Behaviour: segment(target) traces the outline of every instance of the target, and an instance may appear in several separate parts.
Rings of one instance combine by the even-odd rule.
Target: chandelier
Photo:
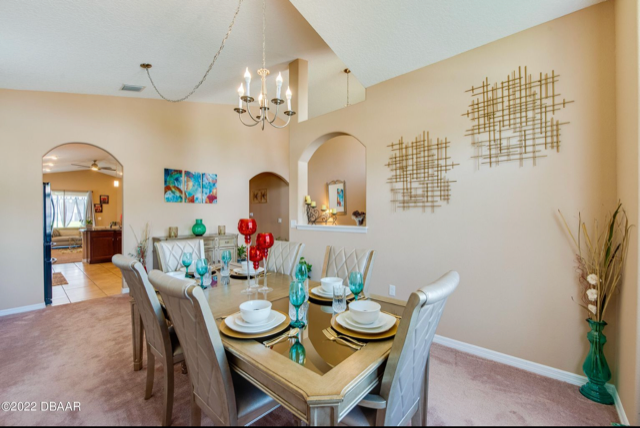
[[[233,110],[238,113],[240,121],[246,126],[252,127],[260,124],[263,131],[266,123],[276,128],[282,129],[288,125],[292,116],[296,114],[291,108],[291,100],[292,94],[289,88],[286,90],[287,110],[283,112],[287,117],[286,123],[281,126],[275,124],[278,114],[279,106],[286,102],[281,98],[281,91],[283,80],[280,72],[276,80],[276,97],[270,101],[276,107],[271,119],[269,116],[269,101],[267,95],[266,77],[271,73],[266,67],[266,56],[265,52],[266,40],[266,1],[263,0],[263,21],[262,68],[257,71],[261,79],[261,88],[258,100],[258,109],[255,115],[251,112],[250,105],[255,101],[250,92],[251,75],[247,66],[244,76],[246,87],[246,95],[242,82],[238,90],[239,99],[238,102],[238,107]],[[247,113],[251,121],[248,123],[243,120],[243,113]]]

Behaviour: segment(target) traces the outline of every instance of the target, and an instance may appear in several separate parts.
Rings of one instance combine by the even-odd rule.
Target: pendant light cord
[[[263,59],[262,68],[266,70],[266,17],[266,0],[263,0],[263,52]]]
[[[184,101],[194,94],[204,82],[212,69],[215,63],[225,46],[225,44],[230,35],[241,6],[243,0],[239,0],[237,9],[236,10],[227,32],[222,41],[220,46],[206,72],[198,84],[194,87],[192,91],[185,96],[179,99],[171,99],[167,98],[159,91],[150,74],[149,68],[146,68],[147,75],[154,89],[161,98],[169,102],[176,103]],[[263,16],[263,64],[264,62],[264,18]],[[264,12],[264,2],[263,4],[263,14]]]

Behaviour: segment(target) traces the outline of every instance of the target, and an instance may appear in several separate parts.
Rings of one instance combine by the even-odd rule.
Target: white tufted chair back
[[[296,265],[302,254],[304,248],[304,244],[291,242],[279,241],[275,241],[274,246],[270,249],[267,270],[292,276]]]
[[[182,256],[184,252],[193,252],[193,265],[189,268],[193,271],[196,260],[205,257],[204,246],[204,241],[200,239],[188,239],[186,240],[180,240],[160,241],[155,244],[156,253],[158,258],[158,264],[161,270],[166,273],[171,272],[180,271],[185,269],[182,263]]]
[[[360,271],[363,275],[364,286],[363,293],[368,296],[369,285],[375,256],[375,251],[362,249],[350,249],[339,247],[328,246],[326,252],[321,277],[341,277],[345,282],[346,286],[350,272],[355,271]]]
[[[431,345],[447,299],[458,286],[460,278],[458,272],[450,271],[432,284],[426,286],[411,294],[404,311],[400,325],[390,353],[383,377],[380,394],[387,402],[386,409],[378,412],[376,425],[393,426],[406,425],[414,410],[423,395],[422,387],[428,388],[428,378],[425,382],[427,370],[427,363]],[[421,412],[427,412],[425,407]]]
[[[148,345],[152,347],[161,356],[171,355],[172,351],[171,342],[165,317],[161,306],[155,291],[150,283],[142,265],[136,259],[119,254],[112,257],[113,264],[120,269],[125,280],[129,288],[131,294],[139,308],[139,312],[143,323]]]
[[[150,281],[160,293],[174,325],[179,340],[183,348],[195,399],[197,403],[213,421],[215,425],[237,426],[237,412],[233,382],[221,337],[202,289],[195,285],[193,281],[171,277],[155,269],[149,275]]]

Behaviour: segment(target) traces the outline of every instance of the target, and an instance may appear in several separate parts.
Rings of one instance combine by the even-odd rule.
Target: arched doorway
[[[366,212],[366,146],[354,136],[343,132],[332,132],[324,135],[314,140],[301,154],[298,164],[298,190],[299,196],[298,223],[303,224],[308,223],[303,209],[305,196],[309,196],[318,209],[325,207],[329,210],[337,208],[337,224],[343,226],[354,226],[358,223],[352,216],[354,211],[358,211],[359,217],[366,221],[366,216],[360,215]]]
[[[289,183],[282,177],[276,174],[269,172],[263,172],[250,179],[249,186],[249,197],[250,215],[256,220],[258,227],[258,232],[270,232],[278,240],[289,241]]]
[[[56,147],[45,154],[42,159],[43,183],[43,245],[45,303],[59,305],[122,293],[122,280],[120,272],[110,261],[113,254],[122,252],[121,245],[124,175],[123,166],[114,156],[99,147],[85,143],[67,143]]]

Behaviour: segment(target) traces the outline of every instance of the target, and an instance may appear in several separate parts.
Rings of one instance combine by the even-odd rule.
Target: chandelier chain
[[[243,0],[239,0],[237,8],[233,16],[233,18],[217,52],[214,56],[213,59],[204,75],[197,85],[193,89],[193,90],[183,97],[178,99],[170,99],[165,97],[158,89],[150,74],[149,68],[146,68],[147,75],[154,89],[161,98],[169,102],[176,103],[184,101],[194,94],[204,82],[225,46],[227,40],[231,33],[242,4]],[[264,40],[263,42],[263,50],[264,48]]]
[[[347,108],[350,104],[349,95],[349,81],[350,73],[347,73]]]
[[[263,0],[263,42],[262,46],[263,50],[262,54],[263,54],[262,68],[266,70],[266,16],[266,0]]]

